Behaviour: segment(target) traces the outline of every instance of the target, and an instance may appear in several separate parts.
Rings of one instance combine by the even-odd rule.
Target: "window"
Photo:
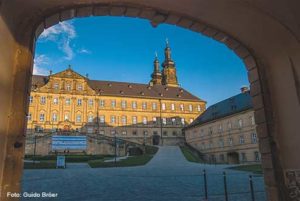
[[[185,119],[183,118],[181,118],[181,124],[184,125],[185,125]]]
[[[121,107],[122,109],[126,109],[127,103],[127,101],[123,100],[121,102]]]
[[[79,91],[82,91],[83,89],[83,87],[80,83],[77,87],[78,92]]]
[[[256,133],[252,133],[251,136],[251,140],[253,144],[256,144],[257,142],[257,134]]]
[[[71,101],[71,99],[70,98],[66,98],[65,103],[67,104],[65,105],[70,105]]]
[[[157,118],[155,117],[152,118],[153,124],[156,124],[157,122]]]
[[[189,111],[192,112],[193,111],[193,107],[190,103],[189,107]]]
[[[53,104],[56,105],[58,105],[59,100],[58,99],[56,96],[53,100]]]
[[[172,103],[171,106],[171,110],[174,111],[175,109],[175,104]]]
[[[31,96],[29,96],[29,103],[32,104],[33,102],[33,97]]]
[[[152,103],[152,110],[157,110],[157,103]]]
[[[88,117],[88,121],[89,123],[93,122],[93,115],[89,115]]]
[[[243,162],[247,161],[247,158],[245,153],[241,153],[241,159]]]
[[[182,104],[180,104],[180,111],[184,111],[184,105]]]
[[[116,100],[111,100],[111,107],[114,108],[116,107]]]
[[[252,116],[250,117],[251,125],[255,125],[255,121],[254,116]]]
[[[27,117],[28,121],[31,121],[32,119],[32,114],[30,112]]]
[[[219,127],[218,131],[219,131],[220,134],[223,130],[222,125],[223,124],[220,124]]]
[[[166,104],[164,103],[163,102],[161,106],[163,111],[164,110],[166,109]]]
[[[116,131],[115,130],[111,130],[111,135],[116,135]]]
[[[232,126],[231,122],[228,122],[227,127],[229,131],[232,127]]]
[[[53,122],[57,122],[58,118],[57,119],[57,115],[58,114],[54,113],[52,115],[52,120]]]
[[[143,117],[143,124],[146,125],[147,123],[147,117]]]
[[[46,97],[44,96],[42,96],[40,100],[41,105],[42,104],[45,104],[46,102]]]
[[[94,131],[95,130],[91,127],[88,127],[87,129],[87,133],[93,133]]]
[[[244,136],[240,136],[239,140],[240,144],[244,144],[245,143]]]
[[[99,99],[99,105],[100,107],[104,107],[105,105],[105,101],[101,99],[100,101]]]
[[[242,119],[239,119],[238,122],[238,126],[241,128],[243,126],[243,122]]]
[[[80,106],[82,105],[82,99],[77,99],[77,105]]]
[[[142,102],[142,109],[145,110],[147,109],[147,103],[146,102]]]
[[[106,116],[102,115],[100,117],[99,115],[100,123],[105,123],[105,117]]]
[[[137,118],[138,117],[134,116],[132,118],[132,124],[137,124]]]
[[[132,103],[132,108],[135,109],[137,108],[137,103],[138,102],[134,101]]]
[[[116,117],[115,116],[111,116],[111,123],[114,124],[116,123]]]
[[[209,127],[208,132],[208,134],[212,135],[213,134],[213,130],[212,127]]]
[[[69,84],[66,85],[66,90],[69,91],[71,90],[71,85]]]
[[[260,155],[258,151],[255,151],[254,153],[255,161],[260,161]]]
[[[41,122],[44,122],[45,118],[45,114],[41,113],[40,116],[40,118],[39,118]]]
[[[200,112],[201,112],[201,106],[199,105],[197,105],[197,111]]]
[[[148,131],[143,131],[144,136],[147,136],[148,135]]]
[[[177,131],[173,131],[172,134],[173,136],[177,136]]]
[[[76,117],[76,121],[77,123],[81,122],[81,115],[79,113]]]
[[[135,129],[132,133],[132,135],[137,135],[137,131]]]
[[[224,141],[225,140],[221,139],[220,138],[219,143],[220,148],[223,148],[224,146]]]
[[[167,131],[163,131],[163,135],[166,136],[168,136],[168,132]]]
[[[67,112],[64,116],[64,120],[67,121],[69,120],[69,114]]]
[[[229,146],[233,146],[233,138],[228,138],[228,142]]]
[[[172,121],[172,125],[176,125],[176,118],[172,118],[171,121]]]
[[[53,88],[57,90],[58,88],[59,90],[59,84],[58,83],[54,83]]]
[[[126,125],[127,123],[127,117],[126,116],[122,116],[122,120],[121,118],[122,122],[122,125]]]
[[[105,131],[104,130],[100,130],[99,133],[100,135],[104,135],[105,133]]]
[[[89,106],[93,106],[93,100],[91,99],[89,99],[88,104]]]
[[[224,154],[220,154],[219,158],[220,160],[220,161],[224,162]]]
[[[166,118],[162,118],[163,124],[164,125],[168,124],[167,123],[167,119]]]
[[[125,130],[123,130],[122,133],[122,135],[127,135],[127,131]]]

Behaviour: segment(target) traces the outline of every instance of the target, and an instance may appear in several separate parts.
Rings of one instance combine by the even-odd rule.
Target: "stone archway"
[[[137,17],[149,19],[153,26],[163,23],[172,24],[201,33],[223,43],[233,50],[244,62],[247,68],[253,100],[258,133],[260,140],[260,146],[267,190],[269,200],[288,200],[288,189],[285,183],[284,176],[286,172],[300,169],[300,161],[296,160],[299,149],[300,136],[296,135],[300,113],[300,43],[300,31],[298,27],[300,16],[297,12],[300,3],[296,0],[277,0],[271,3],[266,0],[242,1],[230,0],[226,1],[220,0],[188,0],[145,1],[131,0],[84,0],[46,1],[27,0],[25,5],[21,0],[0,0],[0,45],[0,75],[1,87],[0,96],[2,100],[0,107],[0,162],[0,180],[2,197],[8,191],[14,192],[20,189],[19,183],[22,173],[22,161],[24,149],[25,118],[28,106],[27,98],[29,93],[35,41],[43,30],[61,21],[76,17],[97,16],[107,15]],[[22,5],[22,9],[18,8]]]

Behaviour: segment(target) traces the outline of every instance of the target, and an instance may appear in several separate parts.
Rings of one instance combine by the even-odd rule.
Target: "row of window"
[[[165,125],[169,124],[176,125],[185,125],[185,118],[162,118],[162,124]],[[120,123],[123,125],[127,125],[128,123],[128,118],[127,116],[123,116],[119,117],[120,116],[111,115],[110,118],[110,123],[112,124],[116,124],[117,122],[117,118],[121,118],[121,119]],[[98,116],[98,118],[93,116],[94,115],[88,115],[86,120],[90,123],[95,122],[101,123],[105,123],[105,116],[103,115]],[[152,118],[151,120],[147,117],[142,117],[142,122],[145,126],[147,124],[152,120],[153,125],[154,124],[158,124],[159,122],[159,118],[155,117]],[[53,112],[51,120],[55,122],[59,121],[58,114]],[[82,115],[77,113],[76,118],[76,122],[81,124],[82,120]],[[137,124],[138,122],[138,117],[136,116],[132,116],[131,119],[131,123],[133,124]],[[45,121],[45,113],[40,113],[39,119],[40,123]],[[64,116],[64,120],[66,121],[70,120],[70,114],[65,112]],[[32,120],[32,116],[31,112],[28,116],[28,120],[30,121]],[[191,118],[189,120],[190,124],[195,119]]]
[[[226,127],[225,128],[223,124],[220,124],[216,127],[211,126],[207,128],[207,134],[210,135],[215,134],[213,133],[218,133],[220,134],[226,130],[229,131],[235,128],[243,128],[244,126],[251,125],[255,125],[255,121],[253,116],[249,116],[248,122],[247,122],[243,119],[238,119],[234,122],[230,121],[227,122],[227,130]],[[205,135],[205,130],[203,127],[200,131],[200,137],[204,137]],[[196,132],[197,132],[196,128],[193,132],[194,137],[196,137]]]
[[[138,131],[139,130],[134,130],[129,133],[127,130],[123,130],[118,133],[117,130],[113,130],[115,129],[111,130],[110,129],[110,134],[113,135],[126,135],[131,133],[132,135],[137,136],[141,134],[143,135],[141,136],[148,136],[148,132],[147,130],[143,130],[140,134]],[[182,132],[174,130],[169,133],[169,131],[164,130],[163,132],[163,136],[169,136],[170,134],[173,136],[177,136],[182,135]],[[93,128],[87,128],[87,133],[93,133],[97,132],[97,130]],[[36,126],[35,129],[36,132],[43,132],[43,127],[39,126]],[[103,135],[107,134],[105,132],[105,130],[99,130],[99,134]],[[53,128],[52,130],[55,132],[58,132],[62,129]],[[160,134],[156,131],[153,131],[153,135],[158,135]],[[77,128],[76,131],[77,132],[81,132],[81,130]]]
[[[225,144],[224,139],[219,139],[218,144],[218,146],[214,147],[214,142],[212,141],[206,144],[205,142],[202,142],[202,144],[200,144],[200,150],[202,150],[214,148],[224,148]],[[257,142],[257,134],[255,133],[251,133],[250,139],[251,137],[251,143],[256,144]],[[240,135],[239,138],[239,144],[241,145],[246,143],[246,141],[244,135]],[[234,139],[231,137],[230,136],[227,140],[227,145],[229,146],[233,146],[234,144]]]
[[[246,153],[243,152],[239,154],[239,160],[242,162],[247,162],[248,160]],[[254,161],[259,162],[260,160],[260,153],[258,151],[254,151],[253,154],[253,155]],[[225,156],[224,154],[220,154],[219,157],[219,161],[221,162],[225,162]],[[217,159],[216,159],[215,155],[211,155],[210,158],[212,161],[216,162]],[[253,160],[249,159],[252,161],[253,161]]]
[[[158,108],[158,106],[156,102],[154,102],[150,104],[147,102],[142,102],[141,107],[143,110],[147,110],[149,106],[150,108],[151,106],[152,110],[157,110]],[[174,111],[176,110],[176,106],[175,103],[171,103],[167,109],[167,103],[162,103],[161,105],[161,109],[164,110],[170,109],[168,110]],[[126,100],[121,100],[120,106],[123,110],[124,109],[128,108],[128,104]],[[117,103],[116,100],[111,100],[110,102],[110,106],[113,108],[117,107]],[[133,109],[137,109],[138,107],[138,105],[136,101],[132,101],[131,104],[131,108]],[[40,103],[42,104],[46,104],[46,98],[45,96],[41,96],[40,99]],[[53,103],[54,105],[58,105],[59,103],[59,99],[60,98],[57,97],[53,98]],[[99,100],[99,107],[105,107],[105,100]],[[185,108],[184,104],[180,104],[178,107],[179,111],[183,111],[186,109]],[[68,105],[72,104],[71,103],[71,99],[70,98],[66,98],[65,100],[65,104]],[[88,106],[92,106],[94,105],[94,101],[93,99],[89,99],[88,102]],[[189,104],[188,107],[188,111],[192,112],[194,109],[192,104]],[[82,99],[77,99],[77,106],[82,106]],[[201,113],[202,109],[200,105],[197,105],[197,111]],[[29,101],[31,105],[33,102],[33,98],[31,95]]]
[[[72,89],[72,88],[71,84],[67,83],[63,89],[68,90],[66,91],[71,91]],[[59,88],[59,83],[54,83],[53,85],[53,89],[57,90],[61,88]],[[77,84],[77,89],[78,91],[82,91],[83,89],[83,85],[81,84]]]

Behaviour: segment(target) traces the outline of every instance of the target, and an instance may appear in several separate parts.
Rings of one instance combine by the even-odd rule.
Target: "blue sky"
[[[176,64],[178,80],[182,87],[201,98],[207,101],[209,106],[210,105],[234,95],[238,94],[242,85],[248,85],[246,70],[241,60],[229,49],[224,45],[214,40],[194,32],[178,27],[172,25],[162,24],[154,29],[147,20],[123,17],[92,17],[77,19],[61,23],[46,30],[40,37],[37,43],[36,50],[34,70],[34,74],[41,74],[48,75],[50,69],[55,73],[63,70],[70,64],[74,70],[83,75],[89,74],[89,79],[120,81],[140,83],[148,83],[153,69],[153,61],[156,50],[161,63],[164,58],[164,51],[166,38],[168,38],[172,52],[172,57]]]

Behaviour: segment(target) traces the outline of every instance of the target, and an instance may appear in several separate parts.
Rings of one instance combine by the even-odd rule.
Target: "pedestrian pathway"
[[[144,166],[116,168],[92,168],[81,166],[78,168],[44,170],[24,170],[23,181],[22,179],[23,191],[30,192],[49,192],[58,193],[56,200],[69,201],[74,200],[91,201],[95,200],[112,201],[130,201],[134,200],[141,201],[201,201],[204,197],[204,182],[202,172],[205,168],[207,172],[207,182],[209,197],[209,201],[224,201],[224,195],[223,177],[222,173],[227,166],[221,165],[207,165],[188,162],[183,155],[179,147],[173,146],[162,146],[150,162]],[[251,196],[249,192],[248,173],[231,170],[226,170],[228,177],[229,201],[250,201]],[[254,187],[256,191],[262,191],[264,187],[262,177],[254,177]],[[265,201],[265,192],[259,192],[255,194],[257,201]],[[22,200],[35,200],[33,199],[23,198]],[[54,200],[48,198],[42,200]]]

